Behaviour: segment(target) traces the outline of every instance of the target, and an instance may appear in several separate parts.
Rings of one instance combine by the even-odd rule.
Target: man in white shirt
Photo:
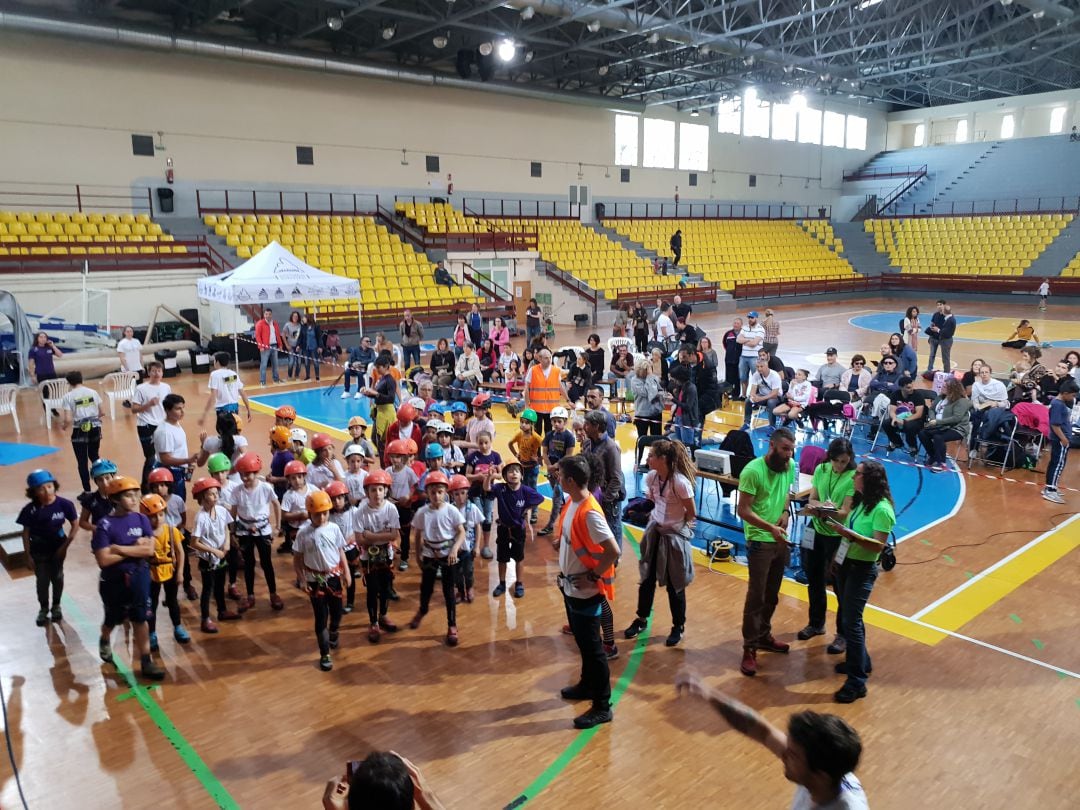
[[[735,399],[742,399],[747,395],[749,378],[756,366],[758,355],[758,349],[762,347],[765,339],[765,328],[758,323],[758,314],[755,310],[748,313],[747,320],[737,336],[736,341],[742,348],[739,371],[742,388],[741,395]]]
[[[749,376],[744,406],[744,422],[742,429],[747,431],[750,427],[751,414],[756,407],[764,406],[768,415],[770,427],[775,423],[773,411],[780,403],[782,396],[782,382],[779,374],[775,371],[769,369],[767,360],[758,359],[756,370]]]
[[[1038,289],[1038,294],[1040,297],[1040,302],[1039,307],[1040,311],[1046,311],[1047,299],[1050,293],[1050,289],[1048,280],[1044,278]]]
[[[117,344],[117,352],[120,358],[121,371],[137,373],[141,382],[144,376],[141,354],[142,350],[142,343],[134,337],[134,328],[128,325],[123,331],[123,337]]]
[[[165,411],[161,403],[171,392],[171,386],[162,382],[164,369],[160,361],[154,360],[146,365],[147,380],[137,386],[129,404],[130,410],[136,415],[137,433],[144,457],[141,481],[144,490],[147,485],[147,477],[155,464],[154,434],[157,426],[165,421]]]
[[[973,408],[971,418],[971,453],[973,457],[977,455],[979,434],[981,425],[992,408],[1009,408],[1007,391],[1003,382],[992,377],[992,367],[984,362],[980,369],[979,375],[972,385],[971,392],[971,399]]]
[[[244,390],[244,384],[235,370],[229,367],[232,358],[227,352],[222,351],[214,354],[214,369],[211,373],[208,383],[208,396],[205,410],[199,425],[204,424],[212,406],[217,413],[226,413],[237,414],[239,410],[239,401],[243,400],[247,413],[247,419],[251,420],[250,404]]]
[[[706,701],[736,730],[763,745],[783,762],[785,777],[798,785],[791,806],[791,810],[869,810],[868,800],[854,771],[858,766],[862,751],[861,739],[856,731],[842,719],[834,715],[805,711],[789,716],[787,733],[770,723],[750,707],[706,685],[697,674],[685,670],[677,675],[676,686],[679,695],[696,697]]]
[[[189,455],[186,435],[180,423],[184,415],[185,401],[182,396],[170,393],[162,402],[166,420],[159,424],[154,434],[153,440],[157,464],[171,469],[175,481],[173,493],[186,500],[186,488],[185,484],[190,469],[198,456]]]
[[[669,304],[665,302],[660,304],[660,313],[657,318],[656,323],[656,333],[658,341],[663,342],[668,338],[675,334],[675,328],[670,316],[671,309]]]

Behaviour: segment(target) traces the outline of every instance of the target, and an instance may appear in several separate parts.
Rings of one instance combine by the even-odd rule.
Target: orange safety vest
[[[546,377],[541,367],[538,365],[529,370],[528,382],[529,400],[530,407],[539,413],[549,414],[553,409],[559,405],[561,398],[561,372],[553,363],[549,368]]]
[[[570,529],[571,546],[575,554],[589,570],[595,572],[599,560],[603,554],[603,547],[594,541],[589,533],[586,520],[588,512],[595,511],[606,521],[603,511],[591,492],[579,505],[573,519]],[[614,585],[615,569],[614,563],[600,573],[600,578],[597,582],[598,589],[609,602],[613,601],[615,593]],[[555,537],[561,537],[563,521],[571,501],[568,497],[556,522]]]

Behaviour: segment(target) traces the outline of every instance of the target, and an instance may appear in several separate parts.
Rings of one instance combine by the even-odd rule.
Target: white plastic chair
[[[63,400],[70,390],[70,386],[66,379],[58,378],[40,383],[38,387],[44,408],[44,419],[47,429],[51,430],[51,424],[53,417],[53,410],[59,411],[63,406]]]
[[[18,386],[13,384],[0,385],[0,415],[10,414],[13,419],[17,434],[21,432],[17,411],[17,400]]]
[[[103,378],[102,386],[106,388],[106,392],[109,402],[111,419],[115,421],[115,408],[117,401],[129,400],[134,394],[138,380],[137,372],[121,371],[108,374]]]

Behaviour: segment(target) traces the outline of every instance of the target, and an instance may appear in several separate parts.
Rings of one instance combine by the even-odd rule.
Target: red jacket
[[[261,351],[270,348],[270,324],[264,318],[260,318],[255,325],[255,339],[257,346]],[[285,349],[285,345],[280,328],[274,321],[273,323],[275,332],[277,339],[277,344],[275,348]]]

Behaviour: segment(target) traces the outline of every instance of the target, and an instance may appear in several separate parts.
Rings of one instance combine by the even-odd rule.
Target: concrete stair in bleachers
[[[1080,217],[1075,217],[1032,263],[1024,272],[1024,276],[1045,277],[1058,277],[1080,249]]]
[[[857,272],[869,276],[875,276],[897,272],[897,268],[891,266],[887,255],[878,252],[875,247],[873,234],[865,232],[863,224],[859,222],[832,222],[834,231],[842,241],[844,248],[843,255]]]
[[[969,195],[976,189],[969,181],[991,157],[998,147],[997,143],[967,144],[973,148],[953,153],[954,162],[936,164],[932,172],[928,164],[927,177],[899,198],[894,206],[899,215],[910,214],[951,214],[948,203],[955,200],[970,200],[978,198]]]

